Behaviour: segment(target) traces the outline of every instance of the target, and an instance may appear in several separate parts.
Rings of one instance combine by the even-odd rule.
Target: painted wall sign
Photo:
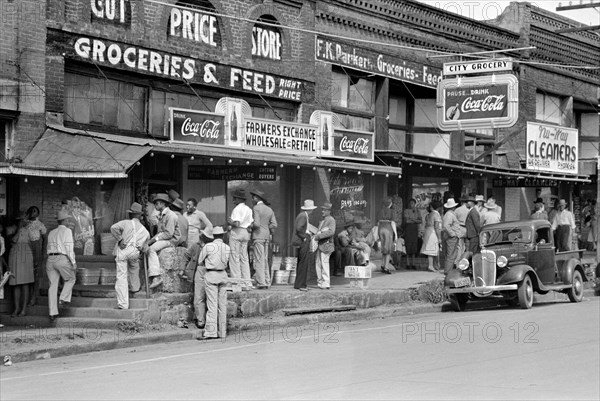
[[[379,53],[369,49],[350,45],[324,36],[317,35],[315,41],[315,59],[317,60],[348,67],[359,70],[431,88],[436,88],[441,78],[441,69],[439,68],[402,59],[396,56]]]
[[[246,166],[217,166],[195,165],[188,165],[188,180],[228,180],[226,181],[238,180],[276,181],[276,167]]]
[[[526,169],[531,170],[550,171],[565,174],[578,174],[578,131],[577,129],[532,122],[527,122],[527,129],[526,156]]]
[[[321,151],[322,155],[342,159],[368,161],[374,161],[374,133],[370,132],[365,132],[336,129],[333,132],[333,148],[328,153],[325,149]],[[323,131],[323,142],[327,144],[328,140],[326,137],[328,135]]]
[[[243,145],[244,149],[266,151],[299,155],[318,156],[318,150],[317,145],[318,141],[317,130],[318,127],[311,125],[246,117],[244,120],[244,131],[245,135]]]
[[[443,72],[444,76],[449,75],[478,74],[483,73],[488,73],[502,71],[512,71],[512,59],[489,59],[487,60],[483,60],[463,62],[444,63],[443,68]]]
[[[504,178],[500,179],[493,179],[493,186],[502,188],[513,187],[534,187],[538,188],[549,187],[558,187],[558,181],[552,179],[530,178]]]
[[[92,21],[101,21],[130,26],[131,24],[131,7],[130,0],[90,0]]]
[[[169,36],[192,41],[212,47],[216,47],[220,45],[220,35],[217,17],[211,14],[172,7],[170,13],[168,32]]]
[[[170,121],[171,127],[170,131],[171,135],[170,137],[171,141],[185,142],[190,143],[206,145],[225,145],[224,132],[224,116],[213,113],[202,112],[184,109],[170,108]]]
[[[282,35],[276,28],[269,26],[262,26],[258,24],[253,27],[252,34],[252,56],[276,60],[281,60],[282,50]]]
[[[446,79],[441,81],[437,93],[437,114],[439,127],[443,130],[448,131],[466,129],[480,129],[512,127],[518,119],[518,79],[513,75],[505,74],[493,77],[489,76]]]
[[[176,79],[182,78],[192,83],[207,85],[299,102],[310,102],[314,97],[314,83],[246,69],[215,63],[208,62],[197,59],[106,40],[86,37],[72,37],[72,45],[66,49],[66,54],[79,59],[88,60],[101,65]]]

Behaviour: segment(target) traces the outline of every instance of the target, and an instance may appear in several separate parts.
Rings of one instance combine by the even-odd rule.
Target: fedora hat
[[[567,201],[566,203],[565,199],[560,199],[559,204],[557,205],[562,206],[567,206]]]
[[[67,211],[60,210],[57,214],[57,221],[61,221],[69,218],[70,216]]]
[[[219,226],[215,226],[214,228],[213,226],[212,234],[215,235],[224,235],[225,233],[223,227]]]
[[[346,228],[351,226],[355,226],[356,224],[355,220],[354,219],[350,219],[348,220],[344,223],[344,227]]]
[[[171,205],[177,209],[182,210],[185,208],[185,204],[181,199],[177,198],[178,199],[173,200],[171,204]]]
[[[142,205],[136,202],[133,202],[130,207],[131,208],[127,210],[128,213],[137,214],[141,214],[142,212]]]
[[[536,201],[535,199],[534,204],[541,203],[543,204],[544,202],[545,201],[541,198],[536,198]]]
[[[170,200],[173,201],[176,199],[180,198],[180,194],[176,191],[172,189],[170,189],[167,193]]]
[[[170,200],[167,194],[159,193],[155,195],[152,201],[152,203],[156,203],[158,201],[162,201],[167,204],[171,203],[170,202]]]
[[[314,205],[314,201],[310,199],[306,199],[301,207],[302,210],[313,210],[317,208],[318,207]]]
[[[200,234],[210,239],[214,239],[214,238],[213,234],[211,230],[203,229],[205,230],[200,230]]]
[[[464,202],[471,201],[476,202],[474,195],[466,194],[462,196],[461,201]]]
[[[447,202],[444,204],[444,208],[450,209],[451,208],[457,207],[459,205],[455,202],[454,198],[449,198]]]
[[[237,190],[233,191],[232,196],[233,198],[237,198],[241,199],[246,200],[246,193],[244,189],[235,189]]]
[[[485,199],[483,195],[476,195],[475,198],[475,202],[485,202]]]
[[[322,209],[327,210],[331,210],[333,205],[331,203],[327,202],[325,202],[321,207]]]
[[[259,189],[255,189],[255,190],[250,191],[250,194],[259,197],[264,203],[268,203],[266,198],[265,195],[264,191],[263,191]]]

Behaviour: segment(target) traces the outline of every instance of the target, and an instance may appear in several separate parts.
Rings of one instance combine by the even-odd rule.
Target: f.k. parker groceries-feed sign
[[[526,159],[528,170],[535,170],[548,171],[566,174],[578,174],[578,130],[576,129],[531,122],[527,122],[527,129]]]

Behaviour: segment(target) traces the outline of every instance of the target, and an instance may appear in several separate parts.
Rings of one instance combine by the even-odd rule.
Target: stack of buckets
[[[284,257],[282,260],[280,270],[274,270],[273,279],[273,285],[279,285],[294,284],[296,276],[296,271],[297,257]]]

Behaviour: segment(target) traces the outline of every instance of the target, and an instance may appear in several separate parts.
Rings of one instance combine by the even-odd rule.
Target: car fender
[[[453,287],[454,285],[454,280],[469,276],[468,274],[464,274],[462,270],[458,269],[454,269],[450,271],[446,274],[446,275],[444,283],[446,287]]]
[[[564,284],[572,284],[572,277],[575,270],[579,270],[581,274],[583,281],[587,281],[586,275],[578,259],[573,258],[568,260],[564,262],[560,268],[560,275],[561,279]]]
[[[519,265],[511,266],[507,272],[501,276],[497,278],[497,285],[501,285],[518,283],[522,281],[526,274],[532,273],[532,278],[533,284],[537,289],[538,277],[533,268],[528,265],[521,264]]]

